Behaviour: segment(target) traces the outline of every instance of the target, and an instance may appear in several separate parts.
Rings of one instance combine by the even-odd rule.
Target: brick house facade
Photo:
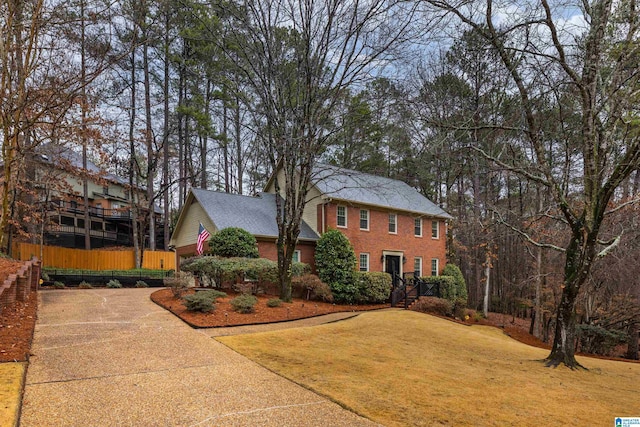
[[[319,165],[315,171],[312,185],[309,189],[295,259],[314,266],[315,242],[327,229],[337,229],[344,233],[353,245],[360,271],[383,271],[400,275],[416,271],[420,276],[440,274],[446,263],[446,247],[447,221],[451,216],[403,182],[326,165]],[[259,256],[277,261],[277,226],[275,222],[275,180],[283,179],[280,170],[268,182],[263,193],[257,197],[233,195],[205,190],[193,189],[180,214],[171,242],[180,258],[194,255],[199,222],[212,232],[231,226],[243,228],[257,237]]]

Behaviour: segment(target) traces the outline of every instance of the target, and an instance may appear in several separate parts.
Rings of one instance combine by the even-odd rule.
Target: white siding
[[[200,222],[212,234],[217,231],[217,229],[199,203],[195,199],[189,206],[183,207],[183,214],[184,216],[179,226],[174,232],[170,240],[170,244],[176,247],[181,247],[196,243]]]

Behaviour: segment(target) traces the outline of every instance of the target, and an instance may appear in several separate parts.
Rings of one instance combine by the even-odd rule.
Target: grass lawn
[[[564,367],[545,368],[541,360],[548,355],[548,351],[524,345],[506,336],[498,329],[485,326],[465,326],[424,314],[408,311],[367,312],[347,321],[307,328],[299,328],[267,333],[222,337],[218,340],[279,374],[321,394],[362,415],[387,426],[449,425],[542,426],[560,425],[605,426],[614,425],[614,417],[640,417],[640,364],[610,361],[588,358],[578,358],[589,371],[572,371]]]

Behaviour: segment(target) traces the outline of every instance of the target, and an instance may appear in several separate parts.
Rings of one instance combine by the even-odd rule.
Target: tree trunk
[[[164,226],[163,230],[164,250],[169,251],[170,231],[169,188],[170,179],[169,174],[169,117],[170,113],[169,102],[169,87],[170,81],[169,56],[170,38],[169,40],[170,12],[168,4],[164,4],[166,8],[165,13],[164,44],[164,68],[163,95],[164,99],[163,108],[163,161],[162,165],[163,187],[163,208]]]
[[[136,75],[135,48],[137,41],[135,34],[132,41],[131,62],[131,96],[130,105],[131,109],[129,127],[129,146],[130,150],[129,157],[129,180],[131,203],[131,209],[130,213],[132,228],[132,238],[134,249],[136,268],[141,268],[141,257],[139,241],[138,222],[138,213],[136,197],[137,191],[137,179],[135,178],[137,170],[136,159],[135,139],[136,111]]]
[[[639,335],[640,331],[639,324],[634,321],[629,327],[628,331],[629,337],[628,348],[626,358],[633,360],[639,360]]]
[[[146,119],[145,138],[145,142],[147,150],[147,178],[146,182],[147,188],[148,212],[149,218],[149,249],[153,251],[156,250],[155,235],[156,228],[155,225],[155,216],[154,201],[155,195],[154,188],[155,154],[153,144],[153,140],[151,120],[152,120],[151,104],[150,81],[148,46],[149,41],[147,35],[146,22],[142,22],[144,30],[143,57],[144,86],[145,96],[145,113]],[[146,20],[146,16],[143,18]]]
[[[488,317],[489,307],[490,285],[491,261],[490,254],[489,256],[489,251],[487,251],[485,261],[486,265],[485,266],[485,284],[483,304],[483,314],[486,319]]]

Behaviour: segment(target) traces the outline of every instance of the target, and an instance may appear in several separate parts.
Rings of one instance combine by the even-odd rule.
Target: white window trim
[[[423,222],[422,218],[418,217],[420,218],[414,218],[414,236],[417,237],[422,237],[423,235]],[[416,220],[420,222],[420,234],[416,234],[415,232],[415,228]]]
[[[394,218],[394,225],[395,231],[388,231],[389,234],[398,234],[398,215],[394,213],[389,213],[389,225],[391,224],[391,220],[390,219],[392,215]]]
[[[358,264],[359,271],[366,271],[366,272],[370,271],[370,257],[369,253],[361,253],[359,257],[359,266]],[[363,256],[366,257],[366,270],[362,270],[362,258]]]
[[[294,250],[294,259],[297,256],[298,261],[296,262],[301,262],[301,251],[299,250]]]
[[[348,213],[347,215],[348,210],[346,206],[342,205],[338,205],[336,209],[336,226],[339,228],[347,228],[348,226]],[[339,208],[344,208],[344,214],[345,224],[343,225],[339,225],[338,222],[338,212]]]
[[[440,222],[437,220],[432,220],[431,225],[432,240],[439,240],[440,233],[439,230],[440,226]],[[433,223],[435,223],[437,224],[436,229],[436,235],[434,238],[433,233]]]
[[[423,258],[418,256],[419,257],[414,257],[414,273],[416,270],[416,261],[419,261],[419,268],[420,266],[419,274],[416,276],[421,277],[422,277],[423,273],[423,261],[422,263]]]
[[[369,231],[370,229],[370,211],[366,209],[360,209],[359,212],[359,222],[360,230],[365,231]],[[362,212],[366,212],[367,214],[367,228],[362,228],[361,226],[362,216]]]
[[[439,276],[439,259],[437,258],[433,258],[431,261],[431,274],[433,277],[433,262],[434,260],[436,264],[435,267],[436,267],[435,272],[436,272],[435,276]]]

